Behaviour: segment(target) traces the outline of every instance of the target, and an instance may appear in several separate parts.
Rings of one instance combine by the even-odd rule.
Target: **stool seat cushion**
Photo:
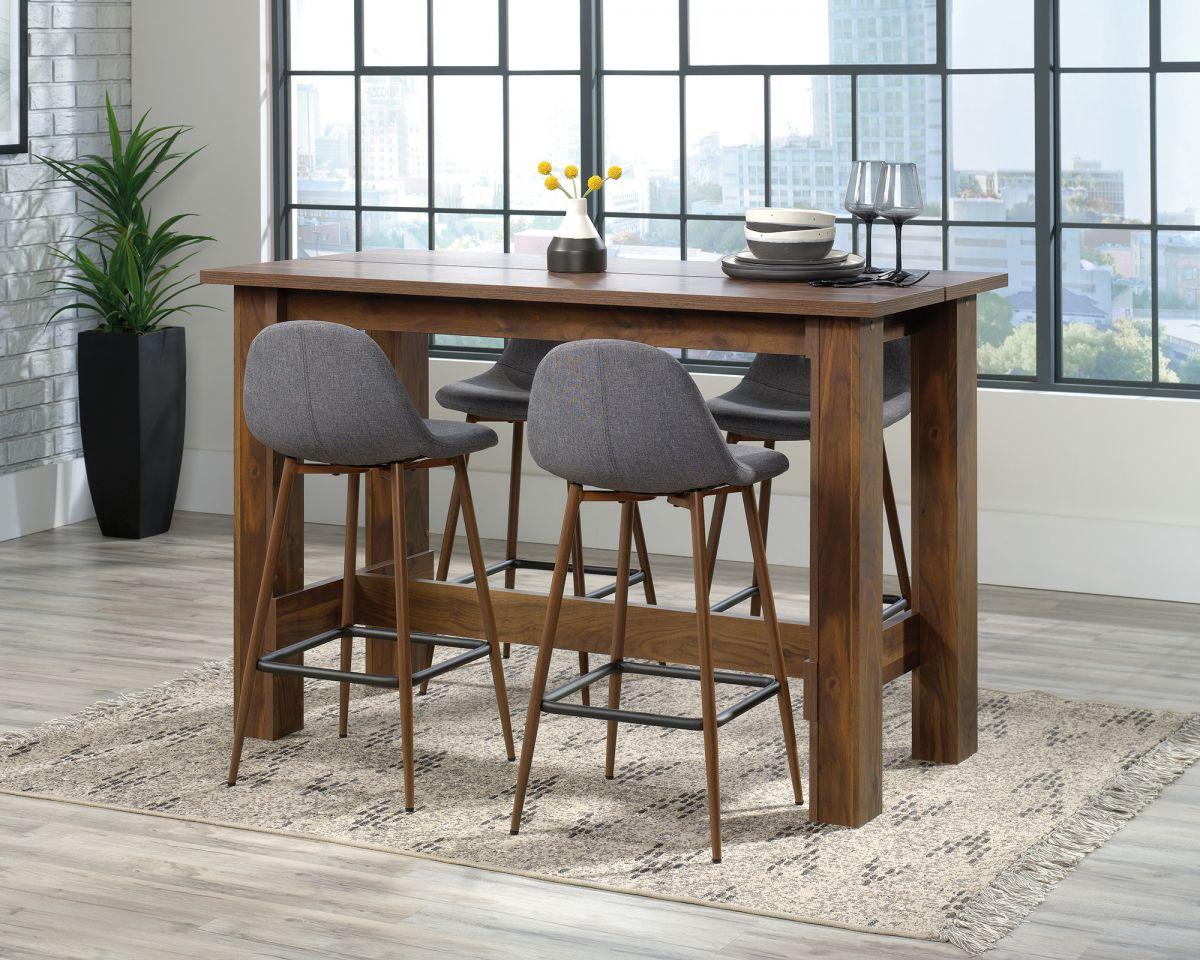
[[[719,427],[726,432],[749,438],[780,441],[809,441],[811,434],[811,378],[809,362],[805,357],[761,354],[756,357],[746,375],[732,390],[707,402],[708,407]],[[884,387],[883,426],[888,427],[911,413],[911,389],[908,381],[910,349],[906,338],[887,342],[884,347]]]
[[[529,414],[530,450],[536,462],[545,470],[572,483],[629,493],[674,494],[729,485],[746,486],[782,473],[789,463],[784,455],[774,451],[750,449],[743,451],[725,443],[693,380],[681,364],[662,350],[641,343],[611,340],[592,340],[563,344],[550,352],[539,367],[532,392]]]
[[[797,397],[744,379],[739,385],[729,392],[709,401],[708,406],[719,427],[726,432],[757,439],[781,441],[808,441],[811,433],[811,418],[807,395],[800,404]],[[885,400],[883,407],[883,426],[887,427],[901,420],[911,412],[911,393],[906,392]]]
[[[442,387],[436,394],[436,400],[442,407],[482,418],[515,422],[527,420],[530,391],[537,369],[542,359],[557,345],[557,341],[520,339],[509,339],[494,365],[483,373]]]
[[[436,393],[435,397],[438,404],[444,408],[483,418],[507,421],[522,421],[527,420],[530,390],[513,382],[505,368],[497,364],[476,376],[444,385]]]
[[[445,452],[428,454],[430,456],[455,457],[480,451],[496,445],[498,441],[497,433],[487,426],[447,420],[425,420],[424,424],[440,449]]]
[[[763,447],[740,445],[730,446],[730,451],[737,464],[737,474],[731,482],[736,486],[743,486],[755,484],[777,477],[786,471],[789,466],[788,458],[781,452]]]
[[[258,440],[280,454],[300,460],[351,466],[372,466],[430,458],[453,458],[496,445],[498,436],[485,426],[422,419],[381,347],[363,332],[340,324],[316,321],[290,321],[269,326],[256,335],[248,353],[243,390],[243,412],[248,428]]]

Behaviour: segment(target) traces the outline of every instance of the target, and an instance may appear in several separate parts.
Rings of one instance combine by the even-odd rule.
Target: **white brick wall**
[[[46,319],[65,298],[48,296],[42,281],[56,275],[57,265],[48,248],[79,230],[75,192],[49,183],[47,168],[28,155],[0,155],[0,313],[0,474],[78,456],[80,451],[75,370],[76,333],[95,322],[68,312],[47,327]],[[105,150],[103,107],[106,91],[110,94],[124,130],[129,127],[131,22],[130,0],[29,0],[30,154],[69,158]]]

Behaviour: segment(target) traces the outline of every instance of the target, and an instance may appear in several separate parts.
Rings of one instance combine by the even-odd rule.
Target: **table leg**
[[[811,507],[811,655],[815,660],[815,682],[808,694],[815,698],[815,719],[810,722],[810,817],[815,820],[857,828],[879,814],[882,808],[882,408],[883,326],[880,320],[853,322],[817,319],[809,323],[808,345],[812,375]]]
[[[252,625],[258,583],[261,577],[283,460],[251,435],[243,417],[242,392],[246,358],[251,341],[262,328],[287,319],[286,292],[266,289],[236,287],[234,306],[234,659],[234,710]],[[303,684],[300,678],[261,674],[247,733],[255,738],[276,739],[303,728]],[[303,587],[303,477],[296,476],[277,565],[273,591],[276,596]],[[263,650],[276,650],[273,606],[268,612]]]
[[[398,333],[371,331],[371,335],[387,354],[422,416],[428,416],[428,336],[423,333]],[[411,577],[430,578],[433,574],[433,556],[429,549],[428,523],[429,515],[428,470],[412,471],[405,484],[406,540],[409,552]],[[367,482],[366,525],[365,549],[367,565],[387,562],[393,558],[389,485],[376,471]],[[366,668],[369,673],[396,674],[398,667],[395,645],[389,641],[366,640]],[[425,650],[417,649],[413,656],[424,657]]]
[[[912,445],[913,481],[913,604],[920,617],[920,663],[913,675],[913,757],[923,760],[956,764],[975,753],[977,744],[977,623],[976,362],[975,297],[931,308],[913,338],[912,363],[913,405]]]

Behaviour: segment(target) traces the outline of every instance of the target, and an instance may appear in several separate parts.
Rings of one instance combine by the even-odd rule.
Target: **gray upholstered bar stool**
[[[283,456],[284,462],[238,701],[228,783],[235,784],[258,671],[339,682],[339,735],[346,736],[350,683],[396,688],[400,692],[405,809],[414,809],[413,685],[488,656],[508,759],[515,758],[502,661],[466,468],[466,455],[496,445],[496,433],[485,426],[421,419],[383,350],[363,332],[337,324],[312,321],[292,321],[264,328],[251,343],[245,371],[243,407],[248,429],[260,441]],[[264,655],[265,620],[290,495],[296,474],[343,474],[348,475],[341,626]],[[441,637],[410,630],[404,480],[407,471],[453,467],[474,570],[485,640]],[[355,589],[359,475],[372,472],[387,478],[391,503],[396,627],[395,631],[355,625]],[[399,675],[351,673],[352,638],[397,640]],[[411,645],[435,642],[460,648],[463,652],[431,668],[413,673]],[[307,666],[297,661],[300,654],[335,640],[342,642],[339,670]]]
[[[614,777],[617,724],[630,723],[702,731],[705,751],[709,821],[713,861],[721,860],[720,799],[717,728],[767,699],[778,702],[795,803],[803,801],[788,680],[752,487],[786,471],[788,459],[778,451],[726,445],[688,372],[669,354],[644,344],[598,339],[561,345],[543,359],[533,386],[529,414],[531,451],[538,465],[568,482],[568,494],[526,723],[510,832],[518,833],[541,713],[554,713],[607,721],[606,778]],[[690,512],[697,615],[698,669],[626,660],[624,654],[629,565],[635,504],[661,496]],[[546,687],[573,538],[582,502],[621,502],[614,624],[609,663],[549,693]],[[714,671],[705,553],[704,499],[712,495],[742,495],[764,611],[763,641],[772,663],[772,677]],[[700,683],[701,718],[620,710],[621,678],[625,674],[691,679]],[[608,678],[608,707],[564,703],[569,695]],[[717,682],[749,687],[751,692],[718,714],[715,691]]]
[[[513,434],[510,467],[506,546],[505,559],[488,567],[488,577],[504,572],[506,590],[515,588],[517,570],[524,569],[549,571],[553,564],[521,557],[517,553],[521,474],[525,423],[528,416],[530,389],[540,362],[559,342],[549,340],[509,339],[496,363],[481,374],[445,385],[437,391],[435,398],[442,407],[464,413],[468,423],[495,422],[512,424]],[[575,595],[603,599],[616,591],[614,582],[587,593],[586,574],[616,577],[616,569],[604,566],[585,566],[583,558],[582,532],[577,528],[572,549],[571,570]],[[633,583],[642,582],[647,603],[656,603],[649,559],[640,515],[635,506],[634,529],[639,568],[629,572]],[[437,579],[446,580],[456,534],[460,505],[452,493],[436,573]],[[588,653],[579,652],[580,673],[588,672]],[[471,582],[473,574],[460,578],[460,582]],[[504,657],[509,655],[509,644],[503,644]]]
[[[770,450],[780,441],[806,441],[810,439],[811,382],[809,361],[805,357],[763,354],[757,355],[741,382],[731,390],[707,403],[718,426],[727,433],[727,443],[760,442]],[[905,418],[911,410],[910,341],[901,338],[884,344],[883,423],[885,428]],[[904,609],[911,599],[910,582],[886,450],[882,451],[884,506],[902,596],[884,596],[885,616]],[[723,494],[715,500],[708,542],[708,581],[711,587],[727,499]],[[716,611],[725,611],[750,598],[752,615],[759,615],[760,603],[756,582],[713,605]],[[771,481],[762,483],[759,510],[764,542],[768,533]]]

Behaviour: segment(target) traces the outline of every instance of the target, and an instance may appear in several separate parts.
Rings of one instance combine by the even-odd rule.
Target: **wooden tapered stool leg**
[[[706,546],[706,574],[708,587],[710,592],[714,578],[718,549],[723,527],[723,522],[727,504],[727,494],[721,493],[715,496],[714,501],[713,513]],[[726,432],[726,444],[734,445],[740,442],[739,436],[731,432]]]
[[[504,672],[497,634],[496,622],[485,565],[467,473],[465,456],[454,460],[455,478],[475,580],[485,639],[489,646],[489,657],[507,758],[511,761],[515,759],[514,745]]]
[[[702,716],[707,786],[708,809],[713,863],[721,862],[720,790],[716,714],[716,695],[712,653],[711,620],[707,574],[703,496],[699,493],[692,493],[689,497],[693,553]]]
[[[613,628],[610,661],[617,662],[623,659],[625,642],[628,601],[631,545],[636,507],[636,502],[626,501],[621,504],[621,518],[617,562],[616,589],[614,600]],[[605,777],[610,780],[614,778],[616,742],[618,723],[614,720],[608,720],[607,727]],[[608,708],[613,709],[619,708],[622,675],[617,671],[608,678]]]
[[[638,503],[633,501],[633,535],[638,558],[639,569],[644,573],[643,588],[646,603],[650,605],[656,605],[656,595],[652,575],[649,556]]]
[[[442,581],[447,580],[455,541],[460,511],[459,494],[457,484],[452,484],[444,531],[440,547],[435,579]],[[422,645],[418,655],[421,659],[413,665],[416,670],[424,669],[432,664],[435,651],[434,645]],[[419,692],[421,696],[426,695],[429,681],[425,680],[420,685]]]
[[[757,515],[765,554],[767,538],[772,487],[772,480],[768,479],[762,482],[758,502]],[[756,595],[751,598],[750,616],[759,616],[762,608],[760,595]],[[776,445],[774,440],[768,440],[764,442],[764,448],[774,450]],[[758,587],[760,582],[756,571],[751,584]]]
[[[510,459],[509,498],[508,509],[505,560],[514,560],[517,556],[519,521],[520,489],[523,455],[524,421],[513,421],[512,449]],[[514,589],[516,582],[516,570],[513,566],[505,571],[505,589]],[[502,650],[503,658],[508,659],[511,654],[511,644],[504,642]]]
[[[449,567],[455,541],[460,509],[458,498],[457,487],[451,491],[445,526],[439,553],[438,565],[435,576],[437,580],[444,581],[448,579]]]
[[[511,561],[517,559],[518,535],[518,526],[523,455],[524,422],[517,421],[512,424],[512,444],[510,466],[509,493],[505,559]],[[505,589],[514,589],[516,582],[516,567],[511,567],[505,571]]]
[[[882,457],[884,506],[897,572],[897,576],[902,597],[911,604],[912,594],[903,538],[900,525],[885,445]]]
[[[802,804],[804,797],[797,748],[794,718],[788,677],[765,552],[765,542],[752,490],[747,486],[742,492],[747,524],[762,605],[762,611],[775,678],[779,684],[778,703],[795,803]]]
[[[511,834],[517,834],[519,830],[546,685],[572,548],[572,543],[582,497],[582,487],[571,483],[568,487],[568,495],[548,600],[542,638],[539,645],[534,677],[523,735],[522,749],[510,829]]]
[[[713,510],[706,548],[706,581],[710,591],[715,573],[715,565],[723,526],[723,522],[727,503],[727,494],[720,493],[714,496]]]
[[[442,581],[447,580],[455,541],[460,511],[458,483],[454,482],[451,489],[445,527],[440,547],[435,579]],[[416,655],[419,659],[414,661],[414,670],[424,669],[432,665],[435,652],[435,644],[422,645]],[[429,681],[423,680],[419,688],[419,694],[423,696],[427,693]],[[473,422],[473,418],[467,417],[467,423]],[[464,456],[464,462],[470,459]]]
[[[341,614],[341,624],[343,628],[352,627],[355,622],[355,580],[357,565],[357,543],[359,488],[359,474],[348,472],[344,540],[343,584]],[[339,686],[339,737],[346,737],[348,730],[348,717],[350,686],[349,682],[341,682]],[[340,668],[343,672],[350,672],[352,657],[352,637],[343,637],[341,641]]]
[[[579,598],[586,594],[586,576],[584,565],[581,522],[577,514],[572,550],[572,559],[571,564],[573,579],[573,594]],[[590,671],[588,652],[578,651],[579,673],[583,675]],[[581,692],[581,702],[585,705],[590,705],[590,691],[588,687],[584,687]]]
[[[231,786],[235,785],[257,677],[257,662],[261,655],[267,615],[280,545],[286,524],[288,507],[298,464],[293,458],[284,458],[278,494],[272,520],[247,653],[244,660],[227,783]]]
[[[406,812],[413,812],[415,805],[415,772],[411,634],[409,620],[408,569],[405,518],[404,469],[401,463],[391,465],[389,472],[392,521],[397,658],[401,715],[405,808]]]

